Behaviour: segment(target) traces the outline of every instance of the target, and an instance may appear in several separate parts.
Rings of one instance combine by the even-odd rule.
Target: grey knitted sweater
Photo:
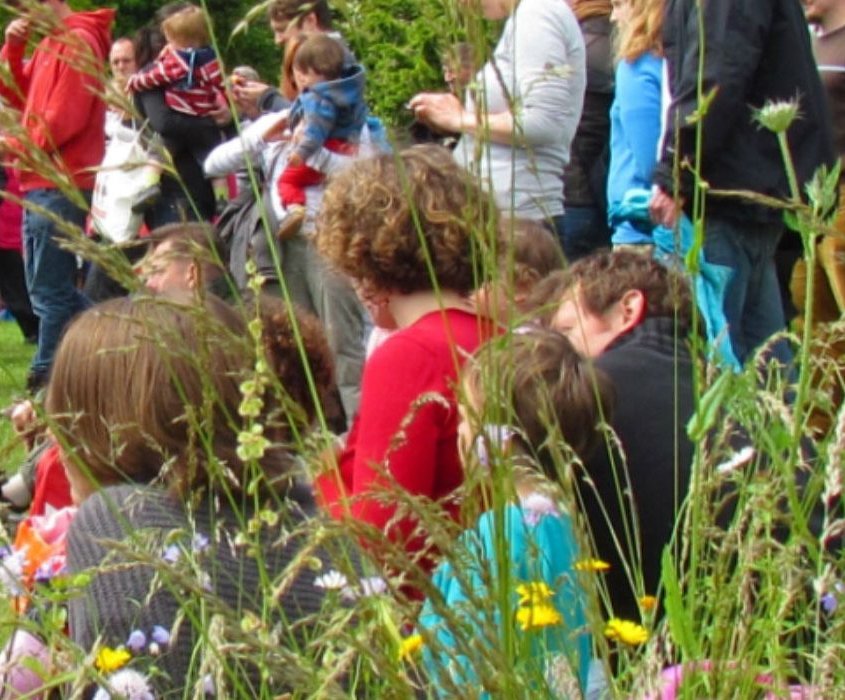
[[[92,577],[85,593],[69,603],[69,630],[74,641],[89,651],[99,643],[115,648],[126,644],[134,630],[142,632],[147,643],[129,664],[151,679],[158,697],[187,697],[220,668],[240,685],[241,696],[258,697],[254,662],[272,671],[267,685],[277,691],[303,685],[298,675],[309,672],[292,663],[286,654],[308,639],[309,617],[319,612],[324,593],[313,584],[319,572],[334,568],[324,548],[309,552],[308,562],[275,597],[264,594],[303,548],[304,537],[291,533],[309,524],[312,505],[309,493],[295,486],[279,509],[286,511],[278,523],[265,524],[257,540],[262,556],[256,559],[253,548],[240,542],[251,513],[207,501],[200,504],[189,518],[184,505],[160,490],[135,486],[109,487],[85,500],[73,522],[68,535],[68,567],[71,572],[90,572]],[[262,629],[272,633],[272,642],[239,655],[239,647],[223,647],[223,642],[257,641]],[[155,625],[170,631],[170,641],[151,651],[149,645]],[[247,612],[263,615],[266,627],[243,627]],[[233,691],[218,690],[217,697],[234,697]]]

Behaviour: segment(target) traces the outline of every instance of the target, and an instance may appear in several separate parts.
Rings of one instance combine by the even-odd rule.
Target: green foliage
[[[413,95],[423,90],[443,89],[440,58],[444,50],[458,38],[454,21],[450,21],[448,9],[440,0],[352,0],[338,5],[342,18],[338,26],[368,71],[368,102],[372,111],[387,123],[394,126],[409,123],[410,116],[404,106]]]

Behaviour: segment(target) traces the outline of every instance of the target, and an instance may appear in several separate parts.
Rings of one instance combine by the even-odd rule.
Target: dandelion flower
[[[348,580],[344,575],[336,570],[332,570],[322,575],[317,577],[314,582],[314,586],[326,590],[340,590],[346,588],[348,585]]]
[[[424,643],[421,634],[413,634],[403,639],[400,645],[399,652],[399,659],[402,661],[408,660],[419,652],[422,648]]]
[[[608,571],[610,568],[610,564],[605,561],[598,559],[594,559],[585,559],[577,561],[574,566],[577,571],[599,573]]]
[[[562,618],[559,612],[551,605],[543,603],[521,607],[516,611],[516,620],[523,631],[527,631],[561,624]]]
[[[638,600],[641,609],[646,612],[651,612],[656,608],[657,602],[657,597],[650,595],[642,595]]]
[[[520,605],[541,605],[547,602],[555,593],[545,582],[540,581],[538,582],[531,582],[517,586],[516,591],[520,597],[519,602]]]
[[[618,641],[631,646],[637,646],[645,643],[649,637],[649,631],[642,626],[634,622],[617,618],[613,618],[608,621],[604,631],[605,636],[612,640]]]
[[[130,652],[124,648],[115,649],[108,647],[103,647],[99,651],[95,660],[95,665],[98,670],[103,673],[110,673],[118,670],[124,666],[132,657]]]

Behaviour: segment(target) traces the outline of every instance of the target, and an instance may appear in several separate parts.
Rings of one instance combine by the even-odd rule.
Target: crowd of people
[[[396,596],[421,610],[412,624],[427,641],[422,671],[431,693],[457,697],[465,684],[486,687],[490,670],[466,649],[497,643],[477,630],[514,618],[528,630],[538,608],[553,616],[531,644],[536,681],[557,697],[602,696],[608,670],[593,659],[588,609],[595,604],[607,618],[641,621],[659,616],[662,556],[673,539],[690,480],[694,447],[685,429],[694,412],[695,279],[683,271],[683,230],[705,209],[703,260],[728,269],[717,329],[740,364],[764,351],[788,368],[793,353],[784,339],[786,287],[775,266],[785,223],[779,208],[723,194],[731,189],[779,199],[792,195],[777,136],[758,124],[757,111],[769,102],[797,100],[800,117],[787,126],[799,187],[842,154],[842,126],[830,117],[842,109],[845,15],[835,0],[789,0],[568,0],[486,0],[472,10],[504,23],[497,44],[481,66],[465,45],[446,51],[447,91],[408,95],[421,144],[391,146],[366,103],[366,56],[356,57],[334,26],[326,0],[271,0],[267,19],[284,59],[278,89],[244,65],[227,76],[211,43],[203,10],[188,2],[170,2],[133,38],[110,39],[114,10],[72,11],[64,0],[45,0],[8,24],[3,49],[4,174],[0,291],[35,350],[27,388],[42,392],[43,412],[27,401],[14,414],[32,449],[24,468],[2,485],[3,500],[29,512],[18,538],[49,537],[48,558],[36,568],[89,574],[84,592],[69,601],[67,635],[86,652],[147,646],[137,635],[164,625],[168,642],[157,642],[156,675],[128,680],[100,665],[100,691],[134,697],[182,696],[207,667],[208,634],[188,600],[284,622],[296,637],[321,608],[326,592],[308,567],[297,570],[271,602],[262,586],[295,563],[306,541],[261,528],[247,547],[239,545],[245,525],[280,511],[288,532],[321,518],[349,525],[341,550],[349,577],[379,566]],[[47,642],[22,629],[12,633],[3,655],[3,692],[14,698],[50,685],[52,656]],[[174,533],[186,534],[173,551],[202,556],[206,577],[195,591],[160,574],[149,558],[174,547]],[[830,294],[843,312],[842,242],[830,235],[818,243]],[[279,694],[297,686],[296,675],[267,679],[250,658],[232,655],[230,674]],[[88,232],[96,245],[83,287],[71,229]],[[338,568],[332,547],[306,545],[319,571]],[[583,574],[584,560],[609,568],[600,591],[591,589]],[[423,517],[433,509],[448,524],[454,547]],[[310,435],[325,438],[326,449],[297,454]],[[120,148],[131,155],[115,168],[99,167]],[[108,178],[116,170],[133,175],[120,187]]]

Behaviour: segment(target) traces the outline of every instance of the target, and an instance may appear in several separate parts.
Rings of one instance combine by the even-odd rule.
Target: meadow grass
[[[25,377],[35,346],[25,343],[17,324],[13,321],[9,322],[0,322],[0,407],[4,408],[25,394]],[[13,430],[8,419],[2,418],[0,422],[0,457],[3,469],[7,471],[16,469],[23,455],[23,449]]]
[[[660,670],[672,664],[711,662],[716,672],[690,682],[683,697],[760,698],[759,676],[766,673],[781,698],[791,682],[813,684],[821,697],[845,697],[845,602],[842,553],[826,544],[841,539],[845,526],[841,505],[845,447],[845,412],[821,390],[820,377],[841,388],[840,357],[825,355],[825,345],[811,347],[809,330],[800,343],[797,401],[783,398],[796,393],[777,373],[767,382],[762,361],[735,375],[700,361],[698,412],[688,428],[698,447],[689,495],[679,513],[675,542],[665,552],[660,598],[665,615],[644,618],[644,641],[619,642],[606,639],[604,615],[594,600],[588,617],[595,657],[608,669],[609,697],[635,698],[655,689]],[[349,534],[373,535],[362,524],[311,520],[293,531],[286,528],[284,502],[259,503],[255,517],[245,516],[235,545],[252,547],[257,559],[265,553],[254,544],[263,528],[282,538],[302,537],[301,555],[282,574],[262,580],[262,609],[245,613],[222,608],[203,586],[199,568],[187,551],[176,568],[164,565],[158,551],[140,539],[115,544],[127,560],[156,569],[156,588],[179,596],[185,625],[200,631],[196,663],[184,693],[167,697],[200,697],[191,691],[207,672],[217,680],[220,697],[277,698],[279,689],[293,688],[290,697],[432,697],[438,692],[419,676],[414,658],[401,653],[419,606],[389,596],[363,595],[344,602],[341,589],[328,593],[325,608],[298,631],[286,624],[279,605],[290,579],[305,566],[318,573],[311,551],[333,540],[345,544]],[[496,622],[513,618],[513,583],[507,572],[471,601],[479,625],[469,625],[446,601],[407,553],[386,541],[381,555],[389,572],[401,572],[404,578],[387,578],[388,591],[397,592],[410,581],[433,601],[455,642],[442,649],[430,634],[421,640],[431,653],[464,657],[469,672],[441,669],[445,697],[554,697],[554,669],[538,669],[512,626]],[[462,575],[478,554],[456,539],[456,528],[435,506],[396,488],[381,495],[418,519],[428,538]],[[24,379],[32,348],[24,344],[15,323],[0,324],[0,406],[23,394]],[[62,668],[80,668],[77,678],[59,674],[50,682],[72,693],[100,680],[91,663],[92,650],[74,648],[62,632],[65,623],[44,617],[32,627],[68,657]],[[511,464],[499,453],[489,509],[498,513],[507,505]],[[6,420],[0,424],[0,448],[5,468],[15,468],[21,451]],[[824,205],[809,213],[800,208],[807,257],[811,259]],[[214,459],[209,425],[199,417],[195,442],[225,484],[224,468]],[[255,326],[256,380],[248,384],[263,397],[285,389],[272,383],[259,362],[259,326]],[[507,286],[511,281],[493,252],[479,245],[479,269]],[[315,454],[325,443],[302,440],[291,446],[308,472],[316,470]],[[564,482],[577,479],[571,455],[561,443],[554,459]],[[749,462],[728,470],[739,434],[755,447]],[[261,672],[260,688],[237,671],[240,663],[254,662]],[[354,589],[356,572],[340,552],[335,563]],[[74,238],[87,258],[92,245],[80,234]],[[827,428],[814,431],[809,420],[820,414]],[[130,665],[155,666],[155,659],[137,658]],[[501,416],[477,416],[480,422],[501,423]],[[575,510],[573,495],[563,494],[560,500]],[[505,552],[504,535],[498,529],[496,547]],[[706,356],[700,342],[693,347],[697,359]],[[248,429],[246,411],[236,419]],[[845,328],[839,327],[835,338],[845,337]]]

